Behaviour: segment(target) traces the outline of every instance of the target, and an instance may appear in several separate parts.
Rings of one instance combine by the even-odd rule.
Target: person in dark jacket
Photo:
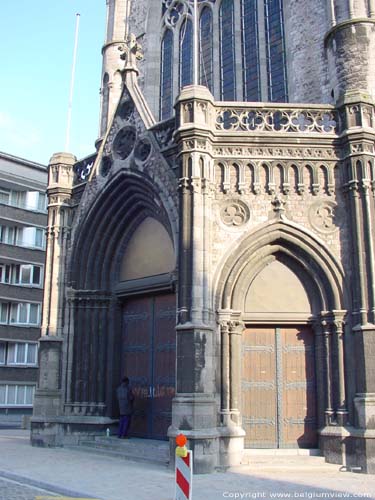
[[[130,424],[133,411],[134,397],[130,386],[128,377],[124,377],[121,384],[116,391],[119,407],[120,413],[120,417],[118,434],[118,438],[122,438],[124,439],[128,437],[127,435]]]

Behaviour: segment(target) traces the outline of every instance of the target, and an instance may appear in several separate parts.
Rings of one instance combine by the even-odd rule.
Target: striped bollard
[[[192,500],[192,486],[193,464],[193,458],[192,451],[186,448],[187,439],[185,435],[179,434],[176,438],[176,443],[177,445],[176,450],[175,473],[175,485],[176,487],[175,500]]]

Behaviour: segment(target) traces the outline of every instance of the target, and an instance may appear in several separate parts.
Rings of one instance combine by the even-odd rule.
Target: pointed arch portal
[[[264,448],[315,448],[318,442],[318,431],[336,410],[335,406],[345,405],[345,391],[342,335],[338,335],[333,326],[339,317],[342,321],[344,296],[342,270],[325,246],[311,234],[290,223],[278,220],[262,227],[242,240],[233,254],[229,256],[219,281],[217,298],[219,322],[221,326],[221,356],[222,420],[224,424],[233,421],[245,430],[245,447]],[[338,371],[340,402],[332,401],[333,371]]]
[[[77,229],[70,261],[71,311],[73,327],[69,337],[69,357],[67,371],[65,413],[99,416],[117,417],[119,411],[115,395],[116,388],[125,375],[129,377],[135,396],[135,409],[130,430],[131,435],[161,439],[167,439],[167,430],[171,422],[172,404],[175,389],[175,342],[176,302],[173,282],[176,263],[175,248],[176,231],[171,216],[171,208],[163,198],[163,191],[157,191],[150,181],[134,174],[119,173],[106,187],[88,210]]]

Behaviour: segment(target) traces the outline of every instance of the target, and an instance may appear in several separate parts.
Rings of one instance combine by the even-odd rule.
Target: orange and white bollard
[[[192,500],[192,487],[193,465],[193,458],[192,451],[186,448],[187,439],[185,435],[179,434],[176,438],[176,443],[177,445],[176,450],[175,473],[175,485],[176,487],[175,500]]]

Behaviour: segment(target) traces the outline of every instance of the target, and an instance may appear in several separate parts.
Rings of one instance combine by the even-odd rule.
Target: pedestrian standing
[[[129,377],[124,377],[121,384],[116,391],[119,407],[120,413],[120,417],[118,433],[118,438],[124,439],[128,438],[128,432],[130,424],[133,411],[134,403],[134,397],[129,381]]]

